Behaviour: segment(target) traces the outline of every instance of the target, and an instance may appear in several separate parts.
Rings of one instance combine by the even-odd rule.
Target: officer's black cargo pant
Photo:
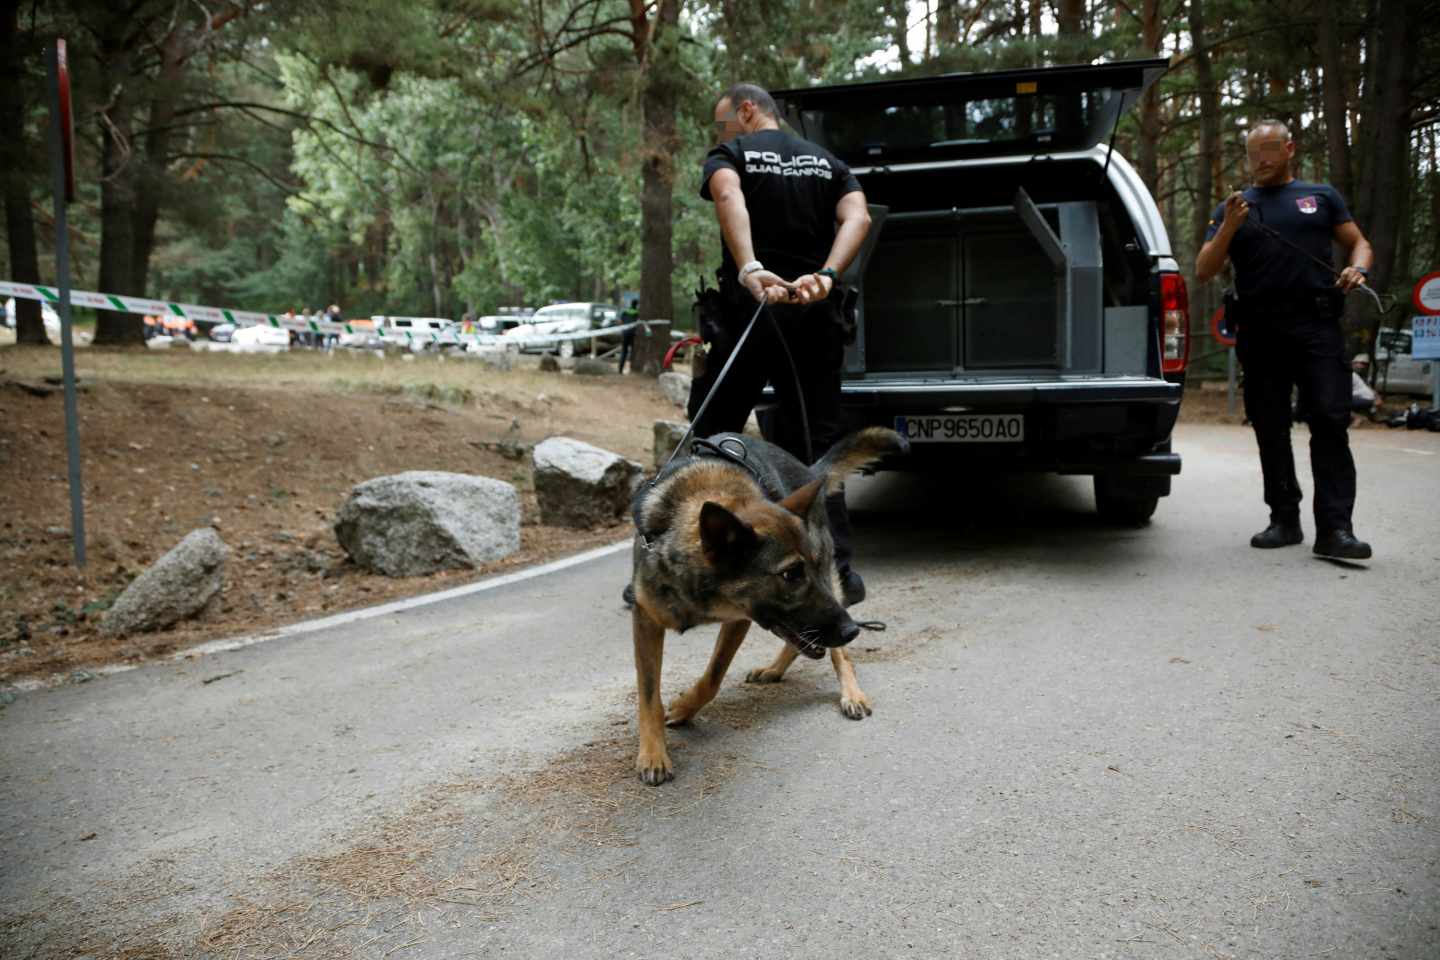
[[[707,408],[702,422],[695,422],[694,436],[705,437],[724,432],[741,432],[767,384],[773,387],[777,402],[774,416],[763,417],[765,438],[807,464],[814,462],[841,437],[840,384],[844,353],[843,332],[838,320],[836,301],[830,300],[806,306],[771,305],[775,325],[763,313]],[[702,319],[699,325],[709,347],[704,373],[693,381],[687,407],[692,422],[758,305],[747,291],[726,289],[720,316],[708,323]],[[843,492],[825,498],[838,569],[849,570],[853,553],[850,523]],[[811,451],[807,457],[800,408],[801,397],[809,426]],[[793,373],[784,353],[787,345],[796,369]],[[775,334],[776,323],[786,338],[783,347]]]
[[[1350,531],[1356,491],[1356,471],[1347,435],[1351,414],[1351,370],[1345,359],[1343,336],[1339,322],[1302,309],[1280,309],[1240,323],[1236,351],[1244,372],[1244,406],[1257,438],[1264,481],[1264,499],[1270,510],[1272,522],[1298,523],[1302,495],[1296,475],[1290,437],[1292,388],[1298,386],[1300,405],[1310,429],[1310,447],[1314,489],[1314,515],[1317,533],[1335,530]]]

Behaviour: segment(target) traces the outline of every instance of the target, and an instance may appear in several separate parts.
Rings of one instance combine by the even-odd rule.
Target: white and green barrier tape
[[[368,332],[369,328],[356,328],[349,322],[280,315],[71,289],[70,296],[72,306],[163,317],[177,317],[209,323],[231,323],[238,327],[260,325],[305,332],[330,334]],[[642,327],[648,336],[649,321],[640,321],[583,331],[526,336],[460,332],[460,324],[445,320],[451,326],[442,330],[428,330],[418,335],[419,339],[435,344],[476,344],[520,347],[535,344],[549,344],[572,340],[585,340],[618,334],[632,327]],[[0,281],[0,299],[13,297],[36,300],[55,306],[61,301],[56,287]],[[417,340],[417,333],[395,326],[393,321],[429,321],[437,318],[395,317],[372,317],[375,335],[392,343],[399,342],[402,332],[407,345]]]
[[[353,332],[348,324],[230,309],[71,289],[70,296],[72,306],[162,317],[171,316],[212,323],[231,323],[237,326],[263,325],[313,332]],[[59,306],[59,289],[46,286],[0,281],[0,298],[11,297],[39,300],[52,306]]]

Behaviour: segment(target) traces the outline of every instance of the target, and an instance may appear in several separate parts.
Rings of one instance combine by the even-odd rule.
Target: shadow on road
[[[888,473],[849,481],[848,496],[861,565],[868,559],[891,561],[902,566],[962,558],[1019,553],[1047,563],[1103,562],[1109,557],[1131,556],[1135,541],[1158,540],[1164,523],[1166,501],[1162,499],[1154,524],[1139,528],[1118,527],[1104,522],[1096,515],[1090,478],[1041,474],[964,476],[930,473]]]

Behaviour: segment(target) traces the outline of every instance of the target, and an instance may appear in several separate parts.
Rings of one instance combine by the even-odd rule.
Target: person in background
[[[622,375],[625,371],[625,365],[634,347],[636,327],[631,326],[623,330],[618,372]],[[621,324],[634,324],[638,319],[638,305],[632,304],[624,309],[621,314]]]
[[[1233,310],[1238,321],[1236,353],[1244,372],[1244,406],[1258,441],[1264,501],[1270,509],[1269,527],[1250,538],[1252,547],[1271,550],[1304,542],[1299,509],[1302,497],[1291,448],[1292,390],[1297,387],[1309,431],[1316,531],[1313,553],[1330,559],[1361,560],[1372,557],[1371,545],[1356,538],[1351,525],[1358,477],[1347,434],[1351,418],[1352,374],[1346,359],[1342,324],[1345,293],[1366,283],[1373,252],[1337,190],[1328,184],[1299,181],[1291,172],[1296,147],[1286,124],[1269,118],[1256,123],[1245,138],[1252,187],[1230,195],[1212,214],[1205,242],[1197,257],[1196,278],[1204,283],[1219,274],[1228,258],[1235,272],[1234,298],[1227,297],[1227,313]],[[1347,266],[1341,271],[1331,270],[1332,244],[1345,250]]]

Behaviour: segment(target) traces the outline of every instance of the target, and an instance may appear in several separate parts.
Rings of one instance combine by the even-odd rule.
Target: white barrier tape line
[[[70,294],[72,306],[163,317],[177,317],[215,323],[231,323],[237,326],[264,325],[313,333],[358,333],[353,321],[339,322],[300,317],[290,318],[258,312],[133,297],[72,289]],[[649,320],[569,333],[539,334],[524,336],[504,336],[497,334],[465,333],[458,330],[430,331],[430,341],[524,346],[572,340],[583,340],[613,335],[634,327],[643,327],[648,336],[650,323],[670,323],[664,320]],[[60,301],[58,288],[0,280],[0,296],[39,300],[54,306]],[[382,339],[403,331],[407,345],[414,341],[413,331],[399,329],[390,324],[374,327],[368,325],[358,329],[371,331]],[[434,320],[443,318],[386,317],[382,320]]]
[[[436,339],[446,342],[452,337],[461,342],[474,342],[482,344],[517,345],[544,344],[570,340],[585,340],[612,336],[633,328],[643,328],[648,335],[650,325],[654,323],[670,323],[665,320],[649,320],[567,333],[543,334],[534,334],[526,336],[468,333],[456,331],[445,331],[432,334]]]
[[[332,333],[353,332],[349,323],[301,318],[291,318],[263,313],[78,290],[70,290],[71,306],[163,317],[173,317],[217,323],[229,322],[238,326],[266,325],[303,331]],[[58,288],[0,281],[0,296],[39,300],[52,306],[60,303]]]

